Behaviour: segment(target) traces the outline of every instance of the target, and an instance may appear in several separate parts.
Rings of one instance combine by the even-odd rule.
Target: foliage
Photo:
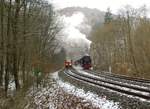
[[[51,66],[53,56],[55,55],[55,50],[58,49],[58,43],[55,38],[59,31],[60,31],[60,27],[58,22],[57,17],[53,9],[53,6],[46,1],[44,0],[16,0],[14,1],[10,0],[4,1],[6,0],[1,0],[0,7],[0,85],[3,86],[5,85],[5,91],[7,96],[8,85],[13,75],[15,83],[17,91],[20,87],[24,87],[29,84],[29,80],[32,75],[31,71],[35,68],[42,69],[40,70],[44,73],[46,72],[45,68]]]
[[[112,72],[115,72],[132,76],[136,76],[141,77],[150,78],[149,71],[150,71],[149,67],[150,63],[150,36],[149,38],[150,30],[150,22],[148,18],[146,16],[146,7],[142,7],[138,9],[135,9],[129,6],[128,6],[124,9],[122,9],[117,17],[112,19],[110,23],[104,23],[104,25],[99,27],[92,31],[92,36],[91,53],[94,62],[93,63],[95,67],[95,68],[99,68],[99,69],[108,71],[110,67],[112,68]]]
[[[104,20],[105,24],[107,24],[111,22],[113,18],[112,19],[112,14],[110,10],[110,8],[108,8],[106,14],[105,12],[105,16]]]

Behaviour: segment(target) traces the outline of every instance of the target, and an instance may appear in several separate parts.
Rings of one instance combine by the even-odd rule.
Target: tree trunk
[[[10,57],[9,48],[10,50],[9,46],[10,48],[9,42],[10,44],[10,28],[11,26],[10,25],[11,11],[12,0],[10,0],[9,3],[8,15],[7,24],[7,32],[6,41],[7,39],[6,45],[6,49],[5,47],[6,51],[6,57],[5,70],[5,96],[7,96],[7,93],[9,81],[9,71],[10,69],[9,64],[10,66],[9,59],[9,55]]]
[[[1,0],[1,5],[0,3],[1,11],[0,10],[1,14],[0,17],[1,15],[1,31],[0,44],[1,44],[0,47],[0,85],[1,87],[3,82],[3,78],[4,64],[4,58],[3,60],[4,56],[4,23],[3,25],[4,21],[4,14],[3,16],[4,12],[4,0]]]
[[[16,8],[15,11],[15,15],[13,21],[13,73],[14,75],[16,88],[17,90],[20,89],[19,79],[18,72],[18,66],[17,61],[18,63],[17,50],[18,52],[17,47],[18,43],[16,42],[18,42],[17,38],[18,32],[18,22],[20,7],[20,0],[16,0],[15,3]]]
[[[128,17],[127,22],[128,29],[128,33],[127,37],[128,35],[128,40],[129,46],[130,54],[134,67],[136,71],[136,77],[139,73],[139,69],[138,71],[136,60],[135,57],[134,48],[133,50],[133,45],[131,37],[131,31],[130,18],[128,11],[127,13],[127,19]]]
[[[24,48],[23,53],[23,60],[22,69],[23,83],[25,86],[25,75],[26,61],[26,49],[25,51],[26,45],[26,35],[25,37],[26,31],[26,1],[24,0],[24,7],[23,20],[23,44]]]

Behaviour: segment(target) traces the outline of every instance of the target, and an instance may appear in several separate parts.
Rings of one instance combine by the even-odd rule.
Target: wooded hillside
[[[112,16],[110,9],[106,12],[105,19],[105,23],[101,26],[98,27],[92,31],[91,36],[92,43],[91,46],[91,54],[93,59],[93,63],[96,69],[98,69],[108,71],[112,68],[112,72],[117,73],[119,73],[127,75],[145,78],[150,78],[150,36],[149,38],[150,32],[150,19],[148,18],[146,13],[147,11],[146,7],[144,6],[138,9],[135,9],[129,6],[124,7],[126,8],[120,10],[119,13],[118,17],[114,18]]]
[[[0,86],[5,89],[5,94],[7,97],[7,93],[9,82],[14,80],[15,82],[16,90],[18,90],[22,87],[24,87],[28,85],[33,82],[32,76],[32,72],[37,69],[44,73],[45,73],[49,72],[52,68],[52,64],[58,64],[55,61],[60,55],[57,54],[56,56],[55,51],[58,47],[58,43],[55,37],[60,30],[60,27],[55,13],[51,4],[50,4],[44,0],[14,0],[16,1],[10,0],[1,0],[0,5]],[[59,51],[61,51],[65,52],[63,49]],[[63,58],[65,56],[60,56]]]

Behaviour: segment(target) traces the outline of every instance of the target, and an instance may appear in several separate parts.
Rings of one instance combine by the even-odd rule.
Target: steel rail
[[[86,74],[78,73],[78,75],[80,75],[80,76],[85,76],[89,78],[91,78],[98,81],[102,81],[102,82],[105,82],[110,84],[113,84],[118,86],[121,86],[121,87],[126,87],[131,89],[133,89],[138,91],[148,92],[150,94],[150,89],[147,88],[142,88],[143,87],[131,86],[131,85],[128,85],[123,83],[119,83],[118,81],[110,81],[110,80],[103,79],[99,77],[93,77],[88,75],[85,75]],[[76,70],[74,70],[75,72],[78,72]],[[73,70],[72,70],[73,71]],[[95,76],[95,75],[94,76]]]
[[[141,82],[137,80],[138,81],[135,81],[131,79],[122,78],[121,76],[121,78],[118,76],[116,77],[111,74],[105,73],[99,73],[94,71],[88,70],[85,71],[88,73],[96,75],[94,76],[99,76],[104,78],[109,79],[116,81],[123,81],[128,84],[131,83],[129,84],[133,83],[131,84],[141,86],[143,85],[145,87],[149,87],[150,90],[150,84],[149,83]]]
[[[96,79],[92,77],[78,73],[78,72],[70,70],[67,71],[65,73],[71,77],[75,78],[79,80],[85,81],[86,82],[91,83],[95,85],[101,86],[115,91],[130,95],[141,98],[148,100],[150,100],[150,95],[146,95],[141,93],[134,92],[126,90],[125,90],[122,88],[120,88],[108,85],[109,84],[113,84],[111,85],[119,86],[113,83],[108,83],[106,80],[105,82],[100,80],[101,79]],[[108,84],[103,84],[102,82],[106,83]],[[71,73],[68,72],[70,71]],[[130,87],[125,87],[128,88]],[[143,92],[142,90],[141,92]]]
[[[121,79],[131,80],[132,81],[146,83],[150,83],[150,80],[146,79],[138,78],[126,76],[125,75],[113,74],[111,72],[111,74],[107,72],[104,71],[100,72],[108,76],[115,77]],[[99,73],[98,71],[90,70],[88,70],[92,72]]]

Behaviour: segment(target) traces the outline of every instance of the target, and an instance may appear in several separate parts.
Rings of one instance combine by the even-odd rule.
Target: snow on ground
[[[84,98],[85,101],[90,102],[96,107],[103,109],[119,109],[119,103],[117,102],[110,101],[105,98],[107,97],[99,97],[98,95],[94,94],[91,92],[86,92],[82,89],[77,88],[74,86],[68,83],[61,81],[58,76],[58,72],[57,72],[53,74],[53,77],[57,80],[57,84],[62,88],[63,88],[64,91],[70,94],[72,94],[78,97],[83,98]]]
[[[32,87],[28,93],[27,97],[26,98],[28,102],[25,108],[23,109],[120,109],[121,107],[119,104],[119,102],[115,102],[108,100],[107,100],[105,96],[101,97],[91,92],[86,92],[82,89],[80,89],[74,86],[67,82],[64,82],[59,78],[58,73],[59,71],[49,75],[45,80],[44,78],[45,83],[41,83],[44,84],[39,87],[41,88]]]
[[[107,83],[102,82],[100,83],[106,84],[110,86],[111,86],[122,89],[123,88],[125,90],[133,92],[140,93],[144,95],[149,95],[149,93],[148,92],[144,92],[143,90],[143,92],[132,89],[121,86],[115,85],[111,85],[113,84]],[[107,80],[108,79],[106,79],[102,77],[97,76],[92,74],[90,74],[84,71],[80,70],[80,72],[78,69],[78,73],[79,72],[82,74],[84,74],[95,78],[103,80]],[[146,87],[142,87],[135,85],[125,83],[112,80],[109,80],[110,81],[111,81],[115,83],[121,83],[125,85],[129,85],[135,87],[139,87],[145,89],[149,89]]]
[[[105,84],[110,86],[118,88],[123,89],[127,91],[129,91],[139,93],[145,95],[149,95],[149,93],[147,92],[143,92],[128,88],[120,86],[114,85],[108,83],[102,82],[99,83],[104,84]],[[95,78],[99,78],[103,80],[107,80],[108,79],[104,79],[106,78],[101,77],[88,73],[84,71],[79,67],[75,67],[75,68],[79,73],[91,76]],[[113,90],[109,89],[110,91],[118,93],[118,94],[127,96],[131,98],[136,98],[142,101],[147,101],[147,100],[137,97],[130,95],[124,94]],[[149,89],[146,87],[139,86],[132,84],[124,83],[120,81],[120,82],[117,83],[122,83],[123,84],[132,86],[136,87],[140,87],[144,89]],[[109,80],[109,81],[116,82],[113,80]]]
[[[12,91],[16,89],[15,86],[15,81],[11,81],[8,86],[8,89]]]
[[[83,68],[79,65],[78,66],[74,66],[72,67],[78,70],[83,70]]]
[[[15,81],[11,80],[9,83],[8,88],[8,95],[14,96],[15,91],[16,89],[15,85]]]
[[[82,98],[77,97],[73,95],[67,93],[61,88],[59,86],[55,81],[50,78],[49,79],[46,83],[48,83],[46,87],[44,89],[43,87],[39,89],[34,91],[30,90],[27,98],[29,99],[29,98],[31,99],[27,101],[32,101],[34,102],[29,102],[25,108],[26,109],[99,109],[97,108],[93,108],[91,103],[83,102]]]

